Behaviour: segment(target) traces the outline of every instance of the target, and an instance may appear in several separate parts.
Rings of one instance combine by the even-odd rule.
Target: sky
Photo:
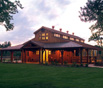
[[[6,41],[9,41],[13,44],[11,45],[16,45],[21,44],[35,37],[33,33],[34,32],[42,26],[46,26],[47,27],[52,28],[52,26],[55,26],[55,29],[58,30],[61,28],[62,28],[62,31],[65,32],[68,30],[71,35],[74,31],[74,35],[78,36],[84,39],[85,39],[85,43],[92,44],[90,45],[95,45],[96,43],[92,41],[93,42],[88,42],[88,38],[91,36],[91,32],[89,28],[90,27],[92,23],[86,23],[81,21],[79,17],[80,6],[81,7],[82,7],[86,4],[87,0],[20,0],[24,8],[25,9],[22,9],[18,8],[19,11],[20,12],[14,15],[13,14],[14,20],[12,21],[14,24],[14,29],[10,31],[6,31],[5,27],[1,26],[0,27],[0,43],[2,43]]]

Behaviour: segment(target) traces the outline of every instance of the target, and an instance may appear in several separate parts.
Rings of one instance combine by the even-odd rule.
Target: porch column
[[[2,50],[1,53],[1,61],[2,63],[3,52]]]
[[[88,58],[89,60],[88,52],[89,50],[87,48],[87,65],[88,63]]]
[[[26,64],[26,50],[24,50],[24,61]]]
[[[39,65],[40,63],[40,48],[39,50]]]
[[[21,60],[23,64],[23,50],[21,50]]]
[[[11,51],[11,62],[13,62],[13,51]]]
[[[42,60],[42,65],[43,63],[43,55],[44,49],[40,49],[42,50],[42,58],[41,56]]]
[[[61,50],[61,57],[62,61],[61,63],[63,66],[63,50]]]
[[[45,64],[46,62],[46,48],[45,50]]]
[[[80,62],[82,65],[82,48],[80,48]]]

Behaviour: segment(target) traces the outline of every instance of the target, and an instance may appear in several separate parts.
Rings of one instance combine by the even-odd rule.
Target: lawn
[[[94,68],[78,67],[68,67],[52,66],[47,66],[31,64],[14,64],[0,63],[0,88],[103,88],[103,69],[101,68]]]

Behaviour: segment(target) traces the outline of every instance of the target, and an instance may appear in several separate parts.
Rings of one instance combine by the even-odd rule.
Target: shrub
[[[51,64],[54,65],[55,64],[54,61],[51,61]]]
[[[103,63],[101,62],[96,62],[95,65],[99,66],[103,66]]]
[[[58,65],[59,62],[55,59],[54,62],[55,65]]]
[[[80,66],[83,67],[83,64],[81,62]]]
[[[79,67],[78,63],[77,65],[76,63],[76,67]]]
[[[85,64],[85,67],[88,67],[88,64]]]
[[[64,65],[67,65],[68,62],[66,61],[64,61]]]
[[[48,62],[45,62],[45,65],[48,65]]]
[[[75,62],[70,66],[75,67],[76,66],[76,62]]]

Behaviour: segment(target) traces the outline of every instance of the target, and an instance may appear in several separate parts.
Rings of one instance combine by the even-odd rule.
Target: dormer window
[[[76,39],[77,42],[79,42],[79,39]]]
[[[70,37],[70,40],[74,40],[74,38]]]
[[[84,43],[84,40],[81,40],[82,43]]]
[[[54,34],[55,37],[60,37],[60,34]]]
[[[68,37],[67,36],[63,36],[64,39],[68,39]]]
[[[48,33],[42,33],[41,35],[40,33],[39,40],[48,40]]]

